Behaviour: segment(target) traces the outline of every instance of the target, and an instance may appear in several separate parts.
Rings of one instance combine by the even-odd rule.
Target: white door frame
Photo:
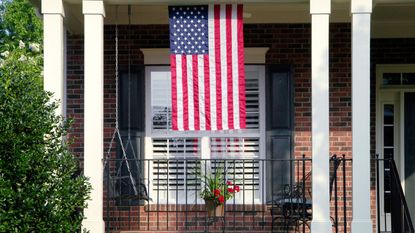
[[[382,159],[383,157],[383,121],[384,115],[383,108],[385,104],[394,104],[394,159],[396,163],[400,177],[402,189],[405,193],[405,169],[404,136],[404,94],[408,92],[415,92],[415,86],[411,85],[383,85],[383,73],[396,73],[415,72],[415,64],[383,64],[381,65],[377,65],[376,70],[376,151]],[[384,231],[390,230],[391,222],[389,213],[385,217],[384,210],[384,194],[383,189],[384,185],[383,172],[383,164],[380,162],[380,183],[379,181],[380,189],[380,199],[381,227],[383,228],[387,225],[388,229],[380,229]]]

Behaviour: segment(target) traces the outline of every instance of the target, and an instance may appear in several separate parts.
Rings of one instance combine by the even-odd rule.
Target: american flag
[[[172,130],[217,130],[240,129],[246,128],[245,78],[244,69],[243,18],[243,5],[228,5],[169,6],[170,34],[170,51],[172,94]]]

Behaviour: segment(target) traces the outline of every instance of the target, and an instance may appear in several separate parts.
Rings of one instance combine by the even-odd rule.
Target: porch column
[[[83,222],[83,226],[92,233],[103,233],[105,229],[103,218],[103,168],[102,164],[103,152],[103,23],[105,12],[103,0],[83,0],[84,28],[84,53],[85,51],[84,96],[85,100],[84,105],[84,174],[88,177],[92,187],[91,198],[88,202],[88,208],[84,210],[86,219]]]
[[[332,228],[330,220],[329,181],[329,17],[331,9],[330,0],[311,0],[310,4],[310,8],[312,27],[312,43],[311,47],[312,55],[311,64],[312,74],[312,193],[313,219],[311,223],[311,233],[331,232]]]
[[[54,93],[52,98],[58,100],[60,103],[56,110],[56,114],[65,116],[64,80],[65,75],[64,72],[64,26],[63,27],[64,9],[62,0],[42,0],[41,5],[41,10],[43,15],[44,47],[44,90]]]
[[[370,211],[370,20],[372,9],[372,0],[351,0],[352,26],[352,143],[353,165],[353,218],[351,228],[353,233],[368,232],[372,232],[372,225]]]

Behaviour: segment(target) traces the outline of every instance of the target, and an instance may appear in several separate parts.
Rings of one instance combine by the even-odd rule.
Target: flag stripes
[[[205,10],[203,6],[193,7],[170,7],[171,51],[170,59],[171,63],[172,105],[172,130],[217,130],[240,129],[246,128],[245,78],[244,69],[242,12],[242,5],[208,5]],[[195,14],[194,21],[201,21],[202,25],[193,25],[188,22],[182,23],[178,18]],[[184,37],[182,31],[190,30],[202,32],[205,26],[209,35],[184,33]],[[206,44],[205,50],[197,44]],[[175,37],[176,33],[183,37]],[[187,19],[193,22],[188,16]]]

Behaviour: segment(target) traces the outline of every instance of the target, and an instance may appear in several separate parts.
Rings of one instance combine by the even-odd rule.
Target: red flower
[[[231,181],[227,181],[227,185],[232,185],[232,182]]]
[[[218,200],[220,203],[224,203],[225,199],[224,196],[220,196],[219,195]]]
[[[218,189],[214,189],[214,194],[215,196],[219,196],[220,194],[220,190]]]
[[[238,192],[240,191],[240,187],[236,185],[235,184],[234,189],[237,193]]]
[[[230,193],[234,193],[234,189],[232,188],[228,188],[228,192]]]

